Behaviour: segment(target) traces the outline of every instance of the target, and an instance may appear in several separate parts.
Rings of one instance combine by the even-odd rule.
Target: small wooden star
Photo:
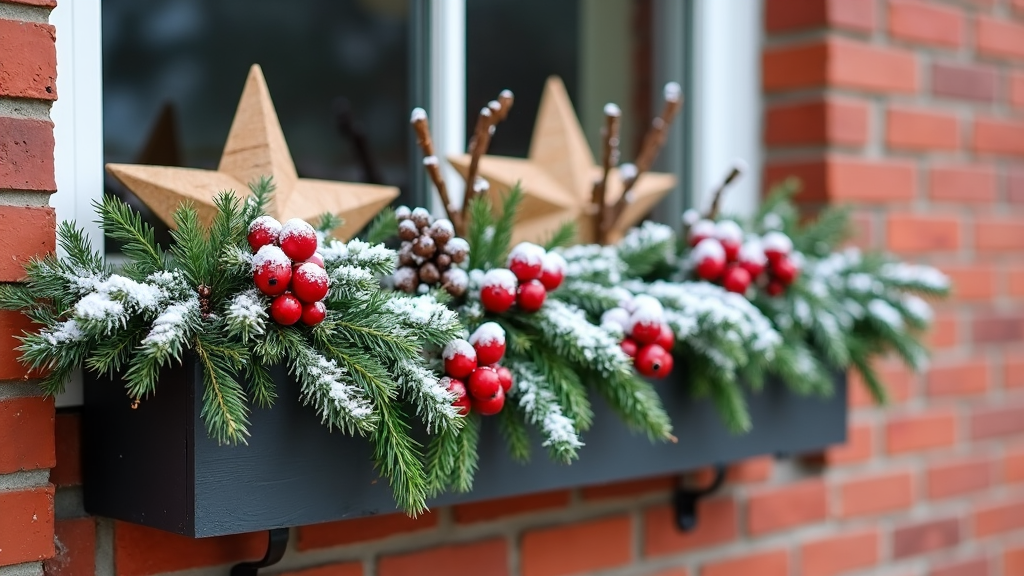
[[[598,241],[597,208],[592,202],[594,183],[600,178],[602,169],[595,161],[562,81],[556,76],[547,80],[539,109],[529,154],[526,159],[484,155],[480,160],[479,175],[489,182],[488,194],[493,198],[505,195],[519,181],[525,197],[514,231],[514,241],[544,242],[566,221],[576,220],[578,224],[578,243],[592,243]],[[632,200],[612,226],[606,238],[607,242],[615,242],[640,221],[677,183],[673,174],[644,172],[631,190]],[[606,205],[613,206],[621,196],[624,188],[617,168],[610,172],[605,199]],[[448,158],[450,162],[464,177],[470,164],[470,155],[456,155]]]
[[[242,197],[249,195],[248,184],[264,176],[271,176],[277,187],[267,211],[280,221],[297,217],[315,224],[324,213],[331,213],[343,219],[345,223],[333,231],[333,235],[346,239],[356,234],[382,209],[400,194],[396,187],[299,178],[288,148],[261,69],[258,65],[252,65],[218,167],[216,171],[174,167],[121,164],[107,164],[106,169],[144,202],[169,226],[174,227],[173,212],[184,202],[191,202],[205,223],[211,222],[216,212],[213,200],[219,191],[233,190]]]

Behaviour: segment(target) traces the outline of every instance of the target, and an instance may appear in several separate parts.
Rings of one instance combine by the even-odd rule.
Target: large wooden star
[[[525,197],[514,231],[514,241],[544,242],[564,222],[574,220],[578,222],[578,242],[590,244],[599,240],[596,209],[592,202],[594,183],[601,175],[602,169],[595,161],[562,80],[552,76],[547,82],[542,96],[528,158],[485,156],[480,159],[479,173],[490,185],[488,192],[493,198],[505,195],[519,181]],[[612,226],[605,239],[614,243],[630,228],[636,225],[676,184],[675,175],[647,172],[641,174],[631,192],[633,199]],[[608,206],[613,206],[623,193],[623,185],[617,169],[613,169],[609,177],[605,200]],[[470,155],[454,155],[448,160],[464,176],[469,169]]]
[[[333,231],[334,235],[346,239],[357,233],[384,207],[400,194],[394,187],[299,178],[289,151],[262,72],[258,65],[252,65],[218,167],[216,171],[173,167],[120,164],[107,164],[106,169],[142,200],[169,226],[174,227],[173,212],[184,202],[191,202],[204,222],[209,223],[217,211],[212,201],[219,191],[233,190],[241,196],[250,195],[248,184],[263,176],[272,176],[276,189],[268,213],[282,221],[291,218],[300,218],[315,224],[324,213],[331,213],[344,219],[344,224]]]

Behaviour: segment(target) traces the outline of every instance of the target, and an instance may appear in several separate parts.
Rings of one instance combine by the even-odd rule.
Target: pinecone
[[[402,242],[399,251],[399,266],[394,276],[394,288],[414,294],[422,285],[428,287],[440,286],[453,296],[458,297],[463,295],[467,288],[468,276],[464,270],[454,266],[465,261],[469,251],[468,243],[464,239],[456,237],[452,223],[447,219],[434,220],[428,211],[422,208],[410,209],[403,206],[395,210],[399,221],[398,234]]]

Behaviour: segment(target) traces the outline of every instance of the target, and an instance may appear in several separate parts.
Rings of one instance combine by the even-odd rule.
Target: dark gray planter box
[[[310,524],[396,511],[387,481],[379,478],[370,461],[371,449],[367,440],[328,432],[312,409],[299,404],[297,386],[281,370],[277,403],[271,410],[253,410],[248,446],[220,446],[208,437],[200,417],[202,380],[199,366],[190,362],[164,371],[157,394],[133,410],[118,380],[86,381],[83,420],[84,499],[87,512],[195,537],[206,537]],[[675,473],[766,454],[811,452],[846,440],[846,380],[837,374],[836,394],[830,398],[801,398],[771,381],[763,392],[748,397],[755,431],[742,436],[728,433],[708,400],[694,401],[688,392],[683,369],[672,378],[657,385],[675,426],[678,444],[651,444],[645,436],[630,433],[600,398],[594,398],[595,419],[593,429],[585,435],[579,460],[568,466],[550,462],[536,437],[532,462],[522,466],[508,456],[494,419],[486,419],[481,440],[481,459],[473,493],[441,496],[430,505],[444,505]]]

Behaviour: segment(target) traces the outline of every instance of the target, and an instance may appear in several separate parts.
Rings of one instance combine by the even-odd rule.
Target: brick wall
[[[766,180],[794,174],[804,179],[806,204],[854,203],[859,243],[936,264],[953,276],[958,296],[938,309],[933,369],[919,377],[885,361],[880,365],[895,398],[890,410],[875,410],[855,382],[851,389],[852,416],[848,443],[820,454],[782,461],[764,457],[731,466],[725,489],[701,505],[698,530],[686,535],[674,530],[670,500],[675,478],[658,478],[439,509],[415,521],[396,515],[294,529],[286,560],[271,572],[293,576],[508,575],[538,576],[597,572],[609,576],[1024,576],[1024,3],[1020,0],[765,0],[766,38],[764,57]],[[11,361],[9,337],[21,324],[15,315],[0,317],[0,461],[0,565],[36,561],[57,552],[46,564],[47,574],[145,576],[185,571],[191,576],[226,574],[228,564],[261,556],[266,535],[255,534],[195,541],[124,523],[85,517],[81,509],[77,414],[56,415],[57,463],[48,478],[57,488],[56,550],[52,544],[54,490],[47,484],[46,469],[54,465],[52,406],[40,398]],[[18,259],[52,248],[53,214],[42,206],[53,185],[47,102],[53,99],[52,30],[45,26],[47,0],[33,0],[17,5],[0,3],[0,190],[0,222],[31,221],[33,225],[0,226],[0,253]],[[18,268],[0,260],[0,281],[16,281]],[[708,473],[696,470],[682,481],[707,482]],[[0,575],[34,573],[27,569],[0,568]]]
[[[49,119],[49,104],[56,98],[54,29],[46,23],[51,4],[35,0],[10,4],[0,4],[0,282],[16,282],[23,277],[22,266],[31,256],[53,251],[55,230],[54,211],[47,207],[48,195],[55,190],[53,158],[53,126]],[[53,401],[42,398],[33,378],[14,361],[14,336],[29,325],[19,314],[0,312],[0,572],[29,573],[41,571],[41,561],[54,554],[54,488],[48,481],[49,469],[55,465]]]

